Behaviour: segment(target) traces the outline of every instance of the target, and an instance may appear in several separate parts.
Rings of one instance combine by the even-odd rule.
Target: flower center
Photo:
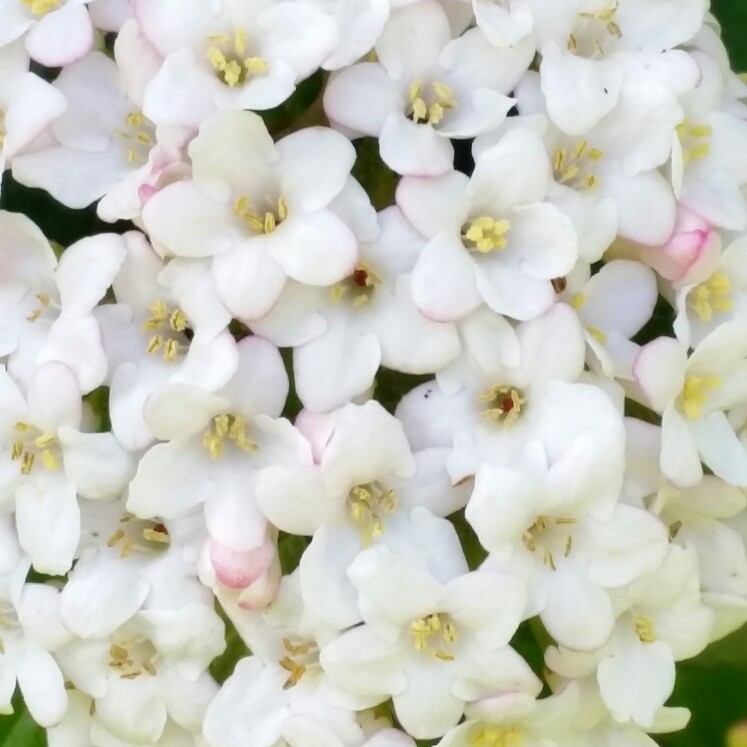
[[[453,661],[452,645],[457,641],[457,629],[448,614],[442,613],[434,613],[412,621],[410,625],[410,632],[413,638],[413,645],[416,652],[427,653],[442,661]]]
[[[497,220],[488,216],[481,216],[462,226],[461,236],[463,244],[468,250],[484,254],[505,249],[507,244],[505,235],[510,229],[510,222],[505,219]]]
[[[708,139],[712,133],[712,127],[709,125],[693,125],[686,119],[676,127],[676,131],[682,146],[684,164],[687,164],[701,159],[710,153],[711,147]]]
[[[39,16],[43,16],[52,11],[60,7],[60,0],[21,0],[21,3],[30,9],[33,15]]]
[[[234,214],[241,218],[247,223],[254,233],[261,234],[269,234],[273,232],[279,224],[283,222],[288,216],[288,207],[284,198],[280,197],[277,201],[277,206],[275,210],[270,210],[255,212],[251,210],[251,201],[249,197],[245,195],[239,196],[234,204]]]
[[[689,301],[689,305],[703,322],[710,322],[714,313],[725,313],[733,310],[733,303],[730,297],[731,285],[729,276],[723,272],[716,272],[707,280],[694,288]]]
[[[591,190],[597,187],[599,183],[596,174],[590,169],[593,165],[604,157],[603,151],[597,148],[589,148],[587,140],[582,140],[571,150],[564,147],[558,148],[553,155],[553,173],[555,181],[577,190]]]
[[[281,667],[290,673],[282,688],[288,689],[296,685],[311,668],[319,668],[319,648],[316,643],[303,640],[295,642],[284,636],[283,643],[286,653],[278,662]]]
[[[154,144],[155,126],[139,111],[132,111],[124,119],[125,128],[115,129],[113,133],[123,140],[127,147],[126,152],[126,159],[130,165],[140,165],[147,162],[149,153]]]
[[[681,396],[681,408],[689,419],[699,419],[702,413],[702,405],[708,400],[708,390],[718,389],[722,383],[720,377],[710,376],[705,377],[695,376],[688,376],[685,380],[685,384]]]
[[[568,35],[567,50],[573,54],[593,59],[605,57],[605,45],[611,40],[619,40],[622,36],[622,32],[615,19],[617,10],[618,2],[615,0],[606,6],[594,12],[585,12],[577,14],[577,22],[573,32]]]
[[[441,81],[433,81],[430,86],[424,89],[421,81],[415,80],[410,84],[408,115],[416,124],[421,123],[436,125],[442,121],[446,110],[453,109],[457,106],[451,87]]]
[[[204,433],[203,438],[203,445],[208,451],[213,459],[217,460],[222,457],[226,440],[233,442],[236,447],[246,452],[253,452],[258,449],[258,445],[247,437],[245,418],[228,413],[215,416],[210,425]]]
[[[28,476],[32,471],[35,464],[41,463],[46,471],[56,471],[61,465],[62,454],[60,445],[53,433],[42,431],[36,427],[27,423],[18,421],[14,426],[15,437],[11,446],[11,459],[20,463],[20,473]]]
[[[351,518],[361,532],[363,539],[363,544],[367,546],[376,538],[380,537],[384,531],[383,515],[394,512],[397,505],[397,497],[393,489],[385,489],[376,482],[354,486],[348,493],[347,504]]]
[[[233,87],[244,84],[248,78],[267,72],[268,63],[263,58],[252,56],[246,56],[246,31],[242,28],[238,28],[234,31],[233,38],[227,34],[215,34],[207,37],[209,44],[207,52],[208,59],[215,70],[219,80],[229,87]]]
[[[518,727],[506,727],[489,725],[478,728],[470,740],[471,747],[520,747],[524,741],[524,734]]]
[[[477,402],[485,405],[481,415],[486,418],[501,421],[506,425],[510,425],[518,419],[526,402],[525,398],[521,390],[508,385],[495,385],[477,397]]]
[[[567,528],[575,524],[575,519],[562,517],[558,518],[538,516],[536,520],[523,534],[522,541],[527,550],[533,553],[537,552],[542,555],[543,563],[551,570],[556,570],[555,557],[560,554],[567,558],[572,551],[573,539],[572,529]]]
[[[144,674],[154,676],[158,673],[155,664],[158,654],[153,644],[146,639],[115,642],[109,648],[109,667],[117,672],[121,679],[134,679]]]
[[[351,275],[332,287],[331,295],[334,302],[338,303],[345,299],[349,301],[353,308],[364,306],[370,301],[376,287],[382,283],[381,279],[366,263],[361,261],[356,264]]]
[[[117,547],[121,558],[129,557],[134,551],[140,553],[155,554],[168,549],[171,540],[167,527],[161,522],[154,520],[139,520],[132,514],[126,512],[120,516],[118,527],[107,540],[107,547],[112,548]]]
[[[163,358],[166,363],[172,363],[176,361],[181,350],[187,346],[186,339],[182,333],[190,327],[186,315],[179,307],[170,307],[163,299],[158,299],[149,305],[151,316],[143,322],[142,330],[146,332],[156,332],[149,339],[146,350],[150,355],[163,350]]]
[[[34,295],[39,304],[31,312],[26,318],[26,320],[32,323],[37,321],[49,308],[60,308],[54,303],[53,303],[50,297],[47,293],[40,292]]]
[[[634,628],[637,636],[642,643],[653,643],[656,639],[655,630],[653,621],[649,618],[641,616],[636,618],[634,624]]]

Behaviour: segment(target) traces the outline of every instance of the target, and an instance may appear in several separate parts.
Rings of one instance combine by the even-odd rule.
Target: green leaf
[[[13,700],[14,713],[6,716],[0,716],[0,747],[47,747],[46,730],[35,723],[26,709],[19,692],[15,693]]]
[[[730,56],[732,67],[738,72],[747,71],[747,3],[743,0],[712,0],[712,11],[721,24],[723,38]]]

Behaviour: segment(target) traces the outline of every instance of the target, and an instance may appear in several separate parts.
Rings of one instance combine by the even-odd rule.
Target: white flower
[[[551,180],[551,168],[540,137],[526,128],[508,132],[498,143],[480,156],[471,179],[456,171],[433,179],[403,178],[397,190],[397,203],[407,218],[429,240],[412,272],[412,292],[416,306],[429,318],[442,321],[460,319],[484,302],[496,312],[518,319],[531,319],[546,311],[556,300],[551,280],[570,271],[577,259],[577,239],[570,219],[545,200]]]
[[[381,157],[397,173],[424,176],[442,175],[451,169],[453,150],[448,138],[470,138],[500,125],[515,101],[506,95],[529,65],[534,54],[534,46],[530,39],[506,50],[492,47],[478,30],[470,30],[458,39],[453,39],[446,12],[435,0],[420,0],[394,11],[375,46],[378,61],[359,63],[333,75],[324,94],[325,111],[331,122],[357,134],[379,137]]]
[[[357,258],[357,242],[352,231],[328,206],[344,190],[355,158],[354,148],[345,137],[324,127],[307,128],[294,133],[274,144],[260,117],[250,112],[219,112],[204,123],[189,149],[195,178],[169,185],[153,196],[143,210],[143,221],[158,253],[187,257],[213,257],[212,265],[218,296],[235,317],[245,320],[256,319],[266,314],[277,300],[288,277],[308,285],[328,286],[340,281],[352,272]]]
[[[703,475],[701,460],[717,475],[731,484],[742,486],[747,485],[747,452],[738,439],[724,412],[735,405],[744,403],[747,393],[747,327],[742,321],[734,320],[718,327],[704,338],[688,359],[686,348],[673,338],[660,337],[642,347],[634,363],[633,373],[647,401],[656,412],[662,413],[662,444],[660,461],[662,471],[676,486],[685,487],[698,483]]]

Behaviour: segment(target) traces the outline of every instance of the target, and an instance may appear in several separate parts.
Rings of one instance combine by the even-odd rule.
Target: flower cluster
[[[705,0],[0,0],[0,168],[74,210],[95,203],[101,221],[130,225],[58,247],[23,213],[0,212],[0,711],[8,713],[16,684],[52,747],[415,747],[415,740],[440,747],[639,747],[688,723],[687,709],[668,706],[676,665],[744,624],[747,615],[747,84],[733,73]]]

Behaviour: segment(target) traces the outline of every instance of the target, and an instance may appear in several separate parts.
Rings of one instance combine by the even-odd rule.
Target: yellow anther
[[[582,139],[578,144],[574,150],[573,153],[576,158],[580,158],[584,153],[588,145],[588,141]]]
[[[567,45],[566,44],[568,51],[574,53],[577,51],[578,44],[577,40],[573,34],[569,34]]]
[[[53,451],[46,449],[41,452],[40,457],[43,467],[49,471],[54,471],[60,468],[60,459]]]
[[[246,31],[242,28],[236,28],[234,35],[234,50],[237,55],[243,56],[246,51]]]
[[[164,345],[163,357],[166,363],[172,363],[176,361],[178,357],[179,347],[179,341],[172,339],[168,339]]]
[[[508,426],[517,420],[526,401],[519,389],[505,385],[496,385],[477,397],[477,402],[488,406],[482,411],[482,417],[503,421],[504,425]]]
[[[452,87],[440,81],[433,81],[430,86],[430,92],[424,94],[421,81],[416,80],[411,83],[409,91],[409,98],[412,111],[412,120],[416,123],[427,123],[433,125],[439,124],[443,119],[446,110],[456,108]]]
[[[134,111],[126,116],[125,120],[126,124],[132,127],[138,127],[142,126],[145,122],[145,118],[142,112],[138,111]]]
[[[457,640],[457,632],[456,627],[445,613],[434,613],[412,621],[410,625],[410,632],[413,637],[413,647],[418,652],[428,651],[436,658],[443,661],[450,661],[455,658],[452,653],[439,645],[441,643],[446,644],[446,648]]]
[[[55,441],[55,436],[51,433],[45,432],[35,438],[33,442],[35,446],[41,448],[45,448]]]
[[[505,219],[496,220],[488,216],[480,216],[468,224],[462,234],[464,244],[480,253],[487,253],[505,248],[507,244],[505,235],[510,229],[510,222]]]
[[[413,108],[413,121],[416,123],[427,121],[428,115],[428,108],[425,102],[422,98],[417,98],[412,102]]]
[[[573,540],[573,536],[572,535],[568,535],[565,546],[564,552],[564,556],[567,557],[569,556],[572,549]]]
[[[107,539],[107,547],[113,547],[125,536],[125,532],[120,527]]]
[[[586,301],[586,296],[582,293],[577,293],[572,296],[571,301],[571,305],[573,309],[577,310],[581,309],[584,305]]]
[[[185,330],[188,325],[186,316],[181,309],[175,309],[171,315],[169,321],[169,325],[171,329],[177,332],[181,332]]]
[[[282,196],[278,200],[278,209],[277,214],[280,221],[285,220],[288,216],[288,206],[286,201]]]
[[[149,354],[152,354],[159,350],[164,343],[163,338],[159,335],[154,335],[149,341],[147,345],[146,349]]]
[[[11,456],[12,460],[17,460],[22,456],[24,449],[24,445],[22,441],[14,441],[11,448]]]
[[[683,151],[683,157],[686,164],[703,158],[710,153],[711,148],[709,143],[701,143],[691,148]]]
[[[163,525],[157,525],[152,528],[147,528],[143,530],[142,535],[144,540],[161,544],[170,544],[170,536],[165,528],[158,528]]]
[[[263,229],[265,234],[270,234],[275,230],[276,226],[276,222],[275,215],[270,212],[266,212],[264,218],[263,225]]]
[[[288,689],[298,683],[306,672],[306,666],[296,662],[289,657],[284,657],[278,662],[282,668],[289,672],[289,676],[284,684],[283,688]]]
[[[588,151],[587,156],[591,161],[598,161],[604,157],[604,153],[601,149],[593,148]]]
[[[60,7],[60,0],[21,0],[22,3],[28,7],[35,16],[42,16]]]
[[[698,125],[690,127],[690,135],[694,137],[708,137],[712,134],[713,130],[712,126],[708,125]]]
[[[150,304],[149,308],[153,317],[150,318],[160,322],[166,320],[169,314],[168,304],[163,299],[157,299]]]
[[[591,325],[587,325],[585,328],[588,333],[598,342],[603,345],[606,345],[608,341],[608,337],[601,329],[595,326]]]
[[[685,378],[685,383],[681,397],[682,403],[682,409],[687,417],[694,419],[698,419],[702,413],[702,405],[708,400],[708,390],[718,389],[721,385],[721,378],[711,376],[705,377],[693,376],[689,376]]]
[[[113,661],[118,662],[123,662],[127,660],[129,655],[127,649],[117,644],[111,644],[109,651],[110,657]]]
[[[516,727],[505,727],[488,725],[480,728],[471,736],[470,742],[472,747],[521,747],[524,741],[524,736],[522,731]]]
[[[552,553],[546,549],[543,555],[543,564],[551,570],[555,571],[556,567]]]
[[[25,451],[22,455],[21,460],[21,466],[20,470],[22,475],[29,475],[33,468],[35,457],[32,452]]]
[[[650,618],[645,617],[638,617],[635,621],[634,626],[636,634],[642,643],[653,643],[656,639],[654,624]]]
[[[710,322],[714,312],[725,313],[733,309],[733,302],[729,295],[731,291],[731,284],[729,276],[722,272],[716,272],[706,281],[695,287],[692,292],[689,303],[699,318],[705,322]]]
[[[230,87],[234,87],[241,82],[243,70],[239,63],[235,60],[225,61],[224,57],[224,63],[220,69],[222,73],[223,81]]]
[[[244,60],[244,66],[247,73],[252,75],[266,72],[268,68],[268,64],[264,59],[257,57],[251,57]]]

